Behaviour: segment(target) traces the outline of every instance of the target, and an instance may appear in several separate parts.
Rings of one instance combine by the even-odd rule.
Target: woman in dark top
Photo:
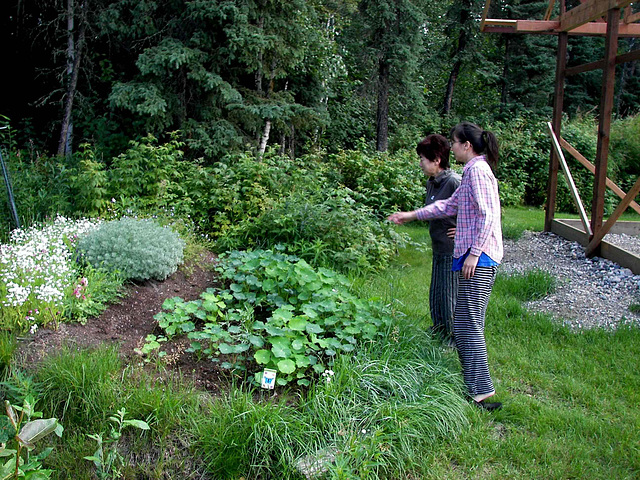
[[[453,316],[458,287],[458,275],[452,271],[452,258],[454,247],[453,239],[456,226],[456,216],[429,220],[429,231],[432,243],[433,258],[432,263],[432,271],[429,298],[430,312],[433,323],[432,332],[453,346]],[[460,184],[461,177],[450,169],[449,157],[450,151],[449,141],[442,135],[429,135],[417,145],[416,150],[420,158],[420,165],[423,172],[429,178],[427,183],[425,205],[430,205],[436,201],[449,198]]]

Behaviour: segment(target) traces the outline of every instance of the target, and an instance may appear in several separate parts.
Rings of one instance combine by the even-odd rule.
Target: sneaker
[[[490,411],[496,411],[501,409],[502,407],[502,403],[500,402],[492,402],[480,401],[480,402],[473,400],[473,404],[477,407],[483,410]]]

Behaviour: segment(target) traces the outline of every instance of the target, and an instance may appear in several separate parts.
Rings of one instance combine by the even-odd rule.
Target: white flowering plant
[[[59,216],[51,221],[27,228],[12,230],[9,243],[0,245],[0,302],[2,309],[0,316],[0,325],[4,328],[35,331],[33,325],[46,325],[52,322],[56,324],[64,318],[73,319],[83,319],[89,305],[95,307],[104,303],[102,298],[94,299],[91,293],[108,285],[107,291],[113,293],[122,282],[118,277],[108,278],[105,273],[90,268],[84,269],[76,261],[76,244],[78,239],[99,225],[101,221],[88,219],[72,220]]]

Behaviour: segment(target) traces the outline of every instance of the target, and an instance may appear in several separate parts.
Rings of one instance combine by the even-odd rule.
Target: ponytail
[[[496,136],[492,132],[484,130],[477,125],[469,122],[462,122],[451,129],[450,136],[454,139],[464,142],[469,141],[475,153],[480,154],[486,154],[487,162],[495,173],[498,163],[499,157],[498,150],[498,142]]]
[[[498,142],[496,136],[492,132],[483,130],[482,135],[482,139],[485,146],[484,150],[486,154],[487,160],[493,172],[495,172],[497,168],[499,159]]]

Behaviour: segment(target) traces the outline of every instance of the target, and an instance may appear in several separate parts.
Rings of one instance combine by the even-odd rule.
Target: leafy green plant
[[[118,449],[118,444],[122,436],[122,431],[128,427],[132,427],[144,430],[149,430],[150,428],[146,421],[139,420],[125,419],[127,413],[125,408],[122,408],[117,411],[117,415],[110,416],[111,428],[108,438],[103,438],[103,433],[93,434],[87,435],[92,439],[96,441],[98,445],[97,449],[93,455],[83,457],[85,459],[93,462],[96,468],[96,475],[101,480],[112,478],[116,479],[121,477],[121,471],[125,464],[124,458]]]
[[[423,205],[424,201],[424,176],[419,167],[419,163],[414,150],[403,150],[392,155],[387,153],[367,154],[363,147],[357,150],[349,150],[326,156],[326,161],[334,175],[337,182],[347,188],[357,203],[368,206],[378,217],[383,218],[392,213],[399,210],[413,210]]]
[[[163,306],[164,310],[155,317],[168,338],[184,333],[192,340],[191,351],[201,353],[217,361],[221,354],[226,359],[221,366],[234,369],[244,369],[246,363],[251,366],[253,381],[260,384],[263,367],[279,371],[277,383],[283,385],[293,381],[300,385],[309,385],[312,377],[321,374],[339,353],[352,353],[363,344],[377,339],[387,327],[390,321],[389,312],[375,300],[363,300],[350,293],[347,278],[326,268],[313,269],[304,259],[269,250],[260,250],[253,252],[232,252],[222,260],[218,271],[229,284],[228,289],[208,289],[199,300],[187,302],[179,298],[168,299]]]
[[[321,266],[355,274],[381,269],[387,264],[405,239],[388,224],[379,221],[368,207],[358,204],[345,189],[325,189],[320,196],[302,191],[286,196],[257,218],[246,218],[238,224],[233,232],[218,240],[218,246],[224,249],[272,248],[279,244],[285,245],[288,253],[301,257],[314,266]]]
[[[152,220],[125,218],[105,223],[89,234],[79,240],[78,248],[85,260],[95,267],[104,268],[121,273],[126,279],[141,280],[154,279],[163,280],[176,270],[183,257],[184,241],[168,227],[164,228]]]
[[[0,416],[0,457],[9,458],[0,468],[0,479],[17,479],[22,478],[35,480],[49,478],[54,471],[42,468],[42,461],[52,452],[53,448],[46,448],[36,455],[31,455],[37,441],[52,433],[61,436],[64,428],[58,422],[56,418],[42,419],[42,413],[34,410],[36,400],[30,395],[25,398],[21,407],[11,405],[10,401],[5,401],[7,415]],[[16,448],[6,448],[9,441],[13,444]]]
[[[95,217],[99,216],[105,212],[108,204],[107,195],[107,180],[106,165],[96,159],[95,152],[90,144],[84,143],[80,146],[80,150],[76,155],[78,158],[78,166],[74,174],[70,176],[71,187],[74,192],[76,210],[81,214],[91,217]]]

